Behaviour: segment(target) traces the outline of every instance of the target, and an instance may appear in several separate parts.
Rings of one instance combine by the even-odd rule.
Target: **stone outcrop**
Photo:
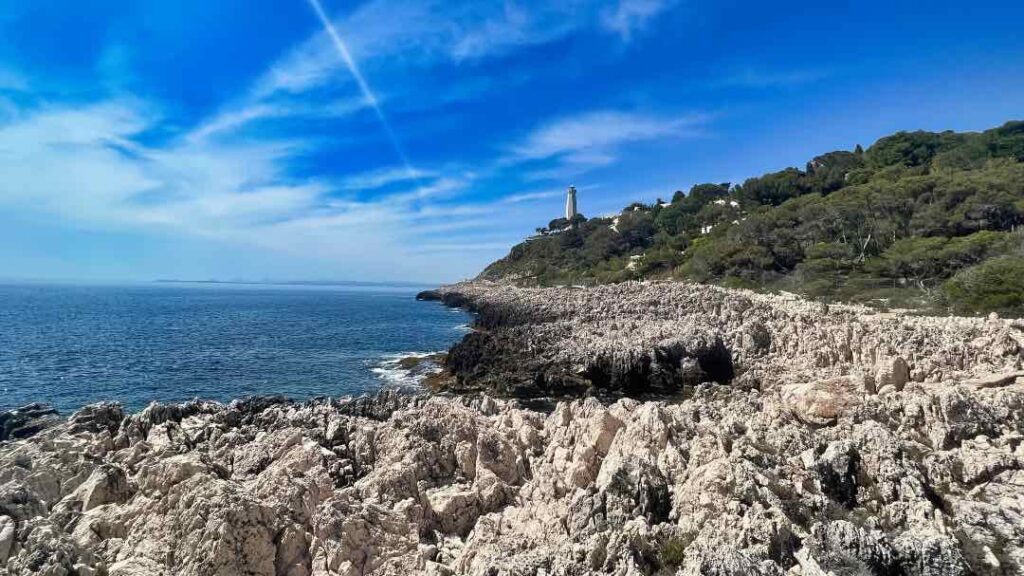
[[[48,405],[38,403],[29,405],[10,411],[0,413],[0,441],[30,437],[40,431],[59,423],[60,419],[57,411]]]
[[[712,384],[698,386],[691,397],[676,403],[622,399],[609,404],[593,398],[561,401],[542,412],[488,396],[447,397],[389,394],[347,401],[284,402],[276,399],[217,404],[153,405],[110,426],[111,405],[87,407],[62,424],[28,438],[0,444],[0,565],[8,574],[217,575],[313,576],[371,574],[678,574],[806,576],[853,574],[955,575],[1024,574],[1024,382],[1004,380],[998,385],[908,383],[901,391],[864,395],[841,410],[830,410],[818,397],[795,408],[790,390],[764,391]],[[825,395],[853,394],[844,382],[822,387]]]
[[[869,393],[885,394],[901,390],[909,383],[934,383],[1002,373],[1010,377],[1020,372],[1024,346],[1024,321],[994,318],[930,317],[844,305],[825,305],[792,297],[684,283],[627,283],[589,288],[521,288],[497,283],[473,282],[443,287],[434,292],[436,299],[477,312],[477,329],[449,352],[448,366],[455,378],[447,385],[453,391],[481,390],[500,396],[571,396],[586,392],[640,397],[675,394],[697,383],[712,382],[764,389],[790,384],[810,384],[842,377]],[[829,384],[807,386],[817,392]]]
[[[206,401],[154,405],[130,415],[111,402],[85,407],[64,421],[42,405],[0,417],[7,435],[0,443],[0,574],[144,576],[517,575],[843,576],[848,575],[952,576],[1024,574],[1024,380],[1020,325],[999,319],[909,317],[703,287],[640,285],[542,291],[480,285],[439,290],[440,301],[477,311],[478,328],[448,354],[454,389],[489,391],[461,396],[384,393],[369,397],[296,403],[281,397],[248,398],[227,405]],[[535,398],[551,393],[586,397]]]

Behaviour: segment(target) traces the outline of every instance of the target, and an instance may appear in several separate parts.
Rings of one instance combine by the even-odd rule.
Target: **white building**
[[[577,213],[577,209],[576,190],[574,186],[569,186],[567,194],[565,209],[565,220],[571,220]]]

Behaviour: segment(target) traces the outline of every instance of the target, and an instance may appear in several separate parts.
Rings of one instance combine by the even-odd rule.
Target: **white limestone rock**
[[[551,292],[476,286],[467,298],[507,305],[503,322],[521,321],[519,328],[495,324],[495,330],[535,348],[516,357],[519,364],[602,366],[611,373],[662,383],[672,381],[673,362],[708,375],[728,359],[737,371],[731,383],[689,384],[685,398],[575,398],[528,405],[489,396],[381,395],[364,399],[294,403],[272,398],[152,406],[126,417],[113,405],[97,406],[28,438],[0,442],[0,572],[12,575],[227,576],[615,574],[822,576],[838,574],[901,574],[916,576],[1024,573],[1024,389],[1020,380],[1020,331],[1002,319],[911,318],[714,288],[651,284]],[[709,355],[702,360],[682,353],[696,350]]]

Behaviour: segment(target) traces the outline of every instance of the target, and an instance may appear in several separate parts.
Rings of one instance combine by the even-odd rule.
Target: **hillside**
[[[980,133],[901,132],[882,138],[865,150],[834,151],[813,158],[803,169],[788,168],[739,183],[700,184],[650,205],[634,203],[613,217],[553,221],[484,270],[480,278],[511,281],[521,285],[600,284],[629,280],[667,278],[771,290],[786,290],[814,298],[981,313],[1024,315],[1024,121],[1017,121]]]

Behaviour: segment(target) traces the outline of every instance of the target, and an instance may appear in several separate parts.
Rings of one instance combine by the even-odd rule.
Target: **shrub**
[[[688,544],[681,538],[674,537],[667,540],[662,547],[659,559],[662,566],[674,569],[682,565],[685,559],[685,552]]]
[[[1005,315],[1017,316],[1024,315],[1024,257],[1014,255],[994,258],[960,272],[943,284],[943,292],[949,304],[956,309],[973,312],[986,311],[996,311]]]

